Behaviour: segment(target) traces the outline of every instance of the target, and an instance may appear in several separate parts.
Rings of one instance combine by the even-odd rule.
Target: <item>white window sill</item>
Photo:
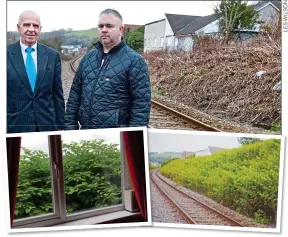
[[[119,211],[97,216],[86,218],[74,221],[64,223],[55,225],[52,226],[55,227],[64,226],[79,225],[92,225],[101,223],[118,219],[122,218],[135,216],[140,214],[140,212],[136,212],[132,213],[128,211],[124,210]]]

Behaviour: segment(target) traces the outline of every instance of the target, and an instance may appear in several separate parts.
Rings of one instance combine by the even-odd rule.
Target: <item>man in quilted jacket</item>
[[[94,45],[96,49],[90,50],[83,58],[79,65],[72,84],[66,109],[65,120],[65,130],[91,129],[102,128],[124,127],[147,126],[149,122],[151,102],[151,94],[149,73],[147,65],[142,56],[126,45],[122,39],[122,35],[124,28],[122,24],[122,16],[115,10],[111,9],[107,9],[101,12],[98,23],[99,41]]]

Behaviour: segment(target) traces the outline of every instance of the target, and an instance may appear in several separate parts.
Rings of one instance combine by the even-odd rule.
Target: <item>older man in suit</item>
[[[64,117],[65,105],[64,101],[61,77],[61,60],[58,52],[37,42],[41,29],[40,17],[34,11],[26,11],[21,14],[17,25],[18,31],[21,37],[20,41],[7,46],[7,133],[35,132],[38,131],[55,131],[64,129]]]

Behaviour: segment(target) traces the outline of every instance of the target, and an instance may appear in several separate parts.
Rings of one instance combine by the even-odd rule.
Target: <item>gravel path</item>
[[[62,82],[64,97],[65,101],[65,105],[68,99],[70,90],[74,77],[74,73],[71,68],[70,65],[70,61],[62,61]],[[81,57],[80,59],[75,62],[75,65],[78,66],[80,62]]]

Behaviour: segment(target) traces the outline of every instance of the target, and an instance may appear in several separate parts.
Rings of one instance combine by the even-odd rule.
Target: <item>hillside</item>
[[[161,51],[155,52],[145,53],[144,57],[148,60],[151,77],[151,84],[154,93],[172,99],[185,105],[221,119],[228,119],[232,121],[270,129],[275,125],[281,124],[281,90],[273,90],[273,86],[281,80],[281,51],[280,42],[275,42],[265,38],[257,38],[250,42],[245,44],[234,44],[226,46],[215,41],[209,42],[197,43],[193,52],[165,52]],[[266,72],[260,78],[254,75],[261,70]]]
[[[178,158],[182,156],[182,153],[180,152],[165,152],[161,153],[153,152],[149,152],[149,162],[154,163],[162,164],[163,163],[167,160],[170,159],[174,158]]]
[[[278,188],[280,153],[280,140],[273,139],[251,144],[241,146],[243,147],[227,150],[219,151],[210,156],[198,157],[194,157],[174,160],[164,166],[160,170],[161,174],[168,177],[179,185],[183,186],[211,198],[217,202],[242,214],[255,219],[258,223],[266,223],[275,224],[277,215]]]
[[[41,33],[39,37],[39,41],[49,39],[56,39],[56,38],[61,41],[61,44],[68,45],[77,45],[90,46],[94,41],[95,43],[98,36],[98,33],[97,28],[91,28],[93,29],[74,31],[72,31],[68,29],[62,29],[49,32],[41,32]],[[10,31],[12,32],[7,32],[7,43],[9,44],[18,41],[19,37],[19,33],[16,31]]]
[[[89,38],[90,40],[94,40],[93,39],[98,37],[98,32],[97,28],[91,28],[93,29],[83,30],[75,31],[67,32],[66,31],[65,36],[74,36],[81,37],[85,36]]]

